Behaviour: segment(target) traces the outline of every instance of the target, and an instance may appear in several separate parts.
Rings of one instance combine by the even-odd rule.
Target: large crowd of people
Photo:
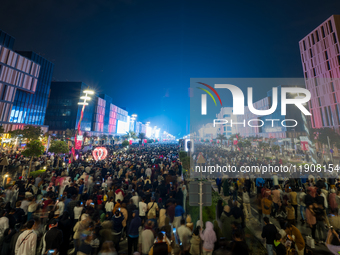
[[[299,254],[304,254],[312,251],[312,247],[325,245],[334,255],[340,252],[339,240],[340,226],[340,180],[336,171],[327,173],[323,172],[319,174],[283,173],[271,173],[269,178],[263,178],[262,172],[238,173],[223,179],[223,175],[215,174],[219,194],[223,190],[224,196],[229,200],[223,211],[220,209],[222,228],[227,229],[231,221],[226,218],[231,211],[240,206],[239,217],[234,214],[243,227],[248,220],[257,220],[263,227],[262,236],[265,240],[268,254],[284,254],[292,252]],[[270,158],[258,157],[249,151],[228,150],[206,145],[198,149],[206,160],[208,165],[235,165],[238,170],[243,166],[250,166],[290,164],[277,157]],[[225,238],[230,239],[231,235],[224,231]],[[302,234],[302,227],[308,232]]]
[[[179,159],[179,146],[175,144],[159,144],[146,147],[132,147],[128,149],[115,150],[108,148],[109,152],[106,159],[99,161],[93,160],[91,153],[80,154],[76,161],[69,164],[68,159],[52,155],[44,155],[33,160],[33,170],[46,169],[33,176],[28,173],[30,162],[17,152],[8,152],[2,157],[8,157],[9,165],[1,198],[0,227],[0,244],[1,254],[22,254],[26,255],[45,254],[74,254],[78,255],[91,254],[119,254],[122,249],[122,242],[127,241],[127,254],[153,254],[185,252],[193,254],[210,253],[214,248],[211,223],[207,221],[205,230],[199,226],[194,229],[190,217],[186,212],[187,194],[186,182],[182,173],[182,164]]]
[[[245,174],[228,178],[217,176],[216,181],[218,192],[225,196],[227,200],[219,199],[216,208],[216,216],[205,222],[193,222],[188,211],[188,185],[179,156],[180,147],[176,144],[157,144],[153,145],[115,150],[109,147],[107,159],[95,162],[90,152],[80,154],[76,161],[69,163],[68,159],[48,154],[35,158],[32,164],[32,170],[46,169],[31,176],[28,171],[30,162],[17,152],[8,152],[1,157],[8,157],[9,164],[1,197],[0,226],[0,250],[2,255],[69,254],[82,255],[86,254],[117,255],[123,251],[132,254],[189,254],[193,255],[204,254],[209,255],[221,248],[228,254],[250,254],[251,250],[247,244],[244,231],[247,221],[258,220],[263,227],[261,236],[265,241],[268,254],[308,254],[313,243],[326,246],[334,254],[339,251],[340,210],[340,181],[333,176],[309,176],[298,178],[281,174],[274,175],[270,178],[263,178],[259,173]],[[228,150],[205,145],[197,147],[197,151],[201,152],[208,164],[258,165],[267,163],[267,159],[259,158],[248,152]],[[302,225],[310,227],[310,237],[306,238],[300,231]],[[272,159],[271,164],[282,164],[282,159]],[[195,152],[192,156],[194,162],[199,157]],[[257,211],[255,218],[254,207]]]

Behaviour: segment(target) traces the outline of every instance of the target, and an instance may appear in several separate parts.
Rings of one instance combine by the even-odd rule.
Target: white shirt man
[[[15,255],[35,255],[36,253],[37,235],[33,229],[35,225],[34,221],[29,221],[27,224],[28,229],[21,234],[19,236],[16,242],[15,249]]]
[[[189,243],[190,238],[191,234],[191,230],[183,224],[181,224],[180,228],[179,226],[177,230],[178,236],[179,238],[181,243],[185,246],[187,246]]]
[[[133,195],[131,199],[132,199],[134,204],[135,204],[138,209],[139,205],[139,197],[137,193],[136,191],[134,197]]]
[[[152,172],[151,168],[148,167],[145,171],[145,174],[150,178],[151,178]]]
[[[143,229],[141,236],[142,250],[142,254],[149,254],[149,251],[152,246],[153,246],[154,242],[154,236],[153,232],[149,229],[145,229],[144,231]]]
[[[0,237],[2,237],[5,231],[9,226],[9,220],[8,218],[4,216],[4,212],[2,216],[0,219]]]
[[[112,214],[114,206],[114,205],[113,201],[110,201],[105,204],[105,208],[106,212],[111,212]]]
[[[65,208],[65,205],[63,201],[59,201],[58,205],[57,203],[57,208],[59,209],[55,210],[59,212],[59,216],[62,216],[63,213]]]
[[[28,207],[31,202],[26,199],[22,201],[21,204],[20,208],[24,210],[25,214],[26,215],[27,215],[28,209]]]
[[[147,209],[147,205],[144,201],[140,201],[142,202],[139,202],[139,216],[144,217],[146,214]]]

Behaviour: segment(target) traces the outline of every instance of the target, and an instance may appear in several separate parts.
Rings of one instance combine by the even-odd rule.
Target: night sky
[[[190,108],[188,90],[190,86],[190,78],[239,77],[302,77],[302,72],[298,41],[331,15],[340,13],[340,1],[249,1],[230,1],[174,0],[170,1],[158,0],[124,0],[2,0],[0,4],[0,28],[16,38],[14,50],[33,50],[54,63],[55,67],[53,79],[59,81],[82,81],[96,89],[98,93],[104,93],[112,97],[116,105],[127,108],[129,114],[136,113],[139,121],[149,121],[174,135],[184,136],[189,130],[189,114]]]

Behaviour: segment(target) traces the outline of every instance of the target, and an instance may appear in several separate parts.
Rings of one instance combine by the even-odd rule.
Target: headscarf
[[[206,227],[202,234],[203,236],[203,240],[206,242],[211,243],[215,243],[216,239],[217,241],[216,232],[215,234],[213,223],[212,223],[209,221],[207,221],[205,225],[207,225],[204,227]]]

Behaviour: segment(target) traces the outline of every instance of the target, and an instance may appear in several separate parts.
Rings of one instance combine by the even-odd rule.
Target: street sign
[[[198,156],[198,158],[197,163],[200,164],[205,164],[206,162],[206,161],[203,156],[201,152],[200,152]]]
[[[196,181],[193,181],[189,183],[189,205],[192,206],[199,206],[200,196],[200,182]],[[203,206],[211,206],[212,204],[212,192],[211,183],[209,182],[203,182],[202,189],[202,200]]]

